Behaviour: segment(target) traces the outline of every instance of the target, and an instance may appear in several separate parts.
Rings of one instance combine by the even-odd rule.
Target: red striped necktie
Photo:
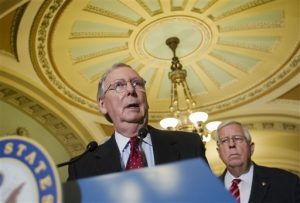
[[[143,160],[141,151],[139,149],[139,138],[137,137],[131,137],[129,141],[130,147],[130,154],[127,162],[126,169],[127,170],[135,169],[144,167],[143,166]]]
[[[241,179],[233,179],[232,182],[232,184],[229,190],[232,195],[236,201],[237,202],[239,203],[240,201],[240,193],[238,185],[240,183]]]

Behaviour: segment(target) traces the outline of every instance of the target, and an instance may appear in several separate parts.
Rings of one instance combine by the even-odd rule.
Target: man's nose
[[[129,93],[131,93],[135,91],[135,88],[129,80],[127,83],[127,84],[126,88]]]
[[[236,144],[234,140],[235,139],[229,138],[229,147],[234,147]]]

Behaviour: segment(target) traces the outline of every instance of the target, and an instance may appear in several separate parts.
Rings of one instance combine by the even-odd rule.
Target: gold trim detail
[[[59,14],[59,10],[65,7],[64,2],[60,0],[56,0],[50,3],[46,1],[41,7],[36,17],[35,24],[31,31],[33,37],[30,45],[35,52],[36,53],[31,53],[31,55],[35,70],[42,80],[49,84],[50,82],[50,88],[54,90],[55,93],[59,92],[58,96],[62,95],[70,99],[66,101],[72,101],[80,107],[85,108],[90,111],[98,114],[98,108],[95,102],[91,102],[80,96],[73,90],[67,87],[61,80],[57,75],[52,67],[52,63],[47,54],[49,48],[47,42],[52,40],[49,40],[51,29],[51,22],[55,20],[56,15]]]
[[[208,17],[214,21],[217,21],[224,18],[238,13],[255,7],[274,1],[275,0],[255,0],[251,2],[249,2],[247,3],[238,7],[225,12],[222,14],[218,16],[209,15]]]
[[[13,106],[28,115],[39,123],[46,129],[50,131],[52,135],[56,137],[57,139],[62,145],[68,151],[71,156],[75,156],[81,153],[85,148],[84,143],[74,130],[70,128],[66,122],[62,120],[59,116],[52,112],[45,106],[39,103],[32,98],[13,88],[5,84],[0,83],[0,100],[1,100]]]

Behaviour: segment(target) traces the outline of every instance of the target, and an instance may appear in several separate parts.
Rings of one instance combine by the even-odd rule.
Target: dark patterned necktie
[[[142,154],[138,147],[139,147],[139,138],[137,137],[131,137],[129,141],[130,147],[130,154],[127,162],[126,169],[127,170],[135,169],[143,167],[143,161]]]
[[[232,182],[232,184],[229,190],[232,195],[236,201],[237,202],[239,203],[240,201],[240,192],[238,186],[238,185],[241,180],[242,179],[233,179]]]

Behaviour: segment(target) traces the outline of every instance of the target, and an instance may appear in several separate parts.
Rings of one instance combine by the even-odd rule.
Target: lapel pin
[[[266,186],[267,183],[263,181],[261,184],[263,185],[261,186]]]

